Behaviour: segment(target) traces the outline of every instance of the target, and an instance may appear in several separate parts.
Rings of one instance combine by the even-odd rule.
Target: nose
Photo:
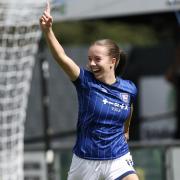
[[[90,63],[90,66],[95,66],[96,65],[94,60],[92,60],[88,63]]]

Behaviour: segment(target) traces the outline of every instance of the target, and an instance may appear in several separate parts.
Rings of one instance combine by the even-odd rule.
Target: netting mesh
[[[23,149],[24,127],[24,122],[26,115],[26,108],[28,99],[28,95],[30,88],[30,84],[35,57],[38,48],[38,44],[41,34],[38,20],[43,10],[45,4],[45,0],[25,0],[21,1],[17,0],[1,0],[0,5],[0,180],[23,180]]]

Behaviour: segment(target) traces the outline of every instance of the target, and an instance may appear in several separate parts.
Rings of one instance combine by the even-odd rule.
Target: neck
[[[108,76],[105,78],[100,79],[100,81],[106,84],[111,85],[116,82],[116,78],[115,75],[111,75],[113,76]]]

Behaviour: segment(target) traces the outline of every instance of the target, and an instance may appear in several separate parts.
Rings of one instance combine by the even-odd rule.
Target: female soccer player
[[[111,40],[107,39],[95,41],[90,47],[88,53],[88,63],[89,71],[81,68],[70,58],[66,54],[62,46],[60,45],[55,36],[52,29],[52,18],[50,14],[50,6],[48,2],[46,9],[40,19],[40,26],[45,35],[48,45],[55,59],[68,76],[76,88],[79,102],[79,110],[77,128],[77,139],[73,151],[73,157],[69,173],[68,174],[68,180],[98,180],[102,179],[107,180],[139,180],[133,167],[133,162],[128,147],[127,140],[129,124],[132,111],[133,102],[136,95],[136,87],[132,82],[118,77],[117,75],[122,67],[120,66],[123,61],[122,57],[123,53],[119,51],[119,47]]]

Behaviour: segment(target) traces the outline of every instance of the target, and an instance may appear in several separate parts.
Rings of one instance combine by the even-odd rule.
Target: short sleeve
[[[77,87],[83,87],[87,86],[89,80],[90,82],[92,78],[92,73],[88,71],[83,68],[80,67],[80,73],[78,77],[75,81],[72,81],[73,84]]]
[[[136,101],[137,95],[137,89],[134,83],[132,81],[131,83],[131,103],[134,103]]]

